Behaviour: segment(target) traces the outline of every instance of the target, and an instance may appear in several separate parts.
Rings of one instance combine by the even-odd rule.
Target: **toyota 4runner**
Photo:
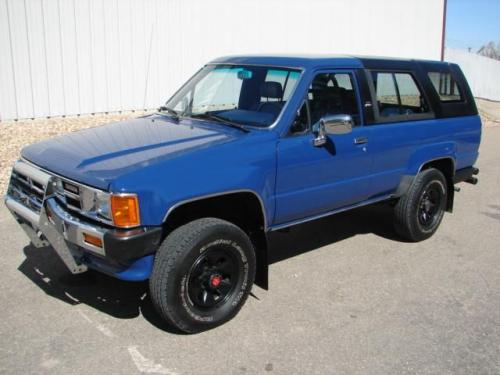
[[[237,56],[216,59],[200,69],[156,114],[72,133],[25,147],[14,166],[5,203],[36,248],[51,245],[73,274],[93,269],[127,281],[149,280],[151,299],[164,320],[183,331],[198,332],[221,324],[234,317],[244,303],[254,283],[267,289],[268,256],[267,233],[346,210],[382,201],[393,203],[395,231],[407,241],[423,241],[435,233],[446,211],[452,212],[456,182],[477,183],[475,166],[481,135],[481,123],[471,92],[458,65],[441,62],[354,57]]]

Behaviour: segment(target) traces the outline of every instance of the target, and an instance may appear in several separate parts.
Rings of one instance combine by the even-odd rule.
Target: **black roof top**
[[[401,68],[406,67],[410,68],[416,63],[424,63],[448,65],[450,63],[430,60],[409,59],[386,57],[364,56],[332,55],[237,55],[233,56],[220,57],[211,61],[211,63],[226,64],[268,65],[295,68],[314,68],[327,66],[341,68],[353,68],[396,67]]]

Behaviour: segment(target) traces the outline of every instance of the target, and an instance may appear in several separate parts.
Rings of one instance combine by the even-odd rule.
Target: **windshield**
[[[283,68],[260,66],[230,65],[208,65],[201,70],[178,92],[166,103],[166,107],[173,110],[181,116],[195,117],[224,120],[237,124],[264,127],[271,125],[280,114],[286,102],[292,94],[300,76],[300,71]]]

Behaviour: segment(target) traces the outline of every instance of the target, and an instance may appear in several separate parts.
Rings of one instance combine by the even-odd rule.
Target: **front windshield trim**
[[[215,65],[213,66],[219,65],[226,66],[224,65],[237,66],[249,66],[266,67],[271,68],[286,69],[290,70],[301,71],[301,73],[304,69],[303,67],[297,66],[276,65],[272,64],[266,64],[244,63],[235,63],[227,62],[229,63],[221,62],[211,62],[204,65],[205,66],[203,67]]]
[[[165,102],[165,105],[170,102],[173,98],[187,86],[192,79],[198,75],[201,71],[207,67],[212,66],[252,66],[273,68],[280,69],[287,69],[299,72],[299,75],[297,82],[290,95],[290,99],[294,97],[299,86],[304,76],[305,68],[301,66],[292,66],[268,64],[245,63],[225,62],[209,62],[196,71],[179,89],[175,91],[173,95]],[[267,126],[261,126],[242,124],[245,128],[254,130],[269,131],[275,128],[281,120],[290,104],[290,100],[288,100],[274,121]],[[186,117],[181,116],[178,120],[181,120]]]

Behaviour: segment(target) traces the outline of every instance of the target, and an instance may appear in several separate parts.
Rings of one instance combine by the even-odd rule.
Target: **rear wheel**
[[[424,240],[432,236],[439,226],[445,213],[447,197],[447,184],[444,176],[438,169],[430,168],[419,173],[416,177],[412,185],[406,194],[400,198],[395,207],[394,214],[394,219],[395,228],[399,235],[408,240],[415,242]]]
[[[251,241],[241,229],[231,223],[215,218],[203,218],[189,223],[176,229],[165,239],[156,255],[150,282],[151,298],[157,310],[168,323],[185,332],[194,333],[215,327],[229,320],[236,315],[246,300],[253,284],[255,272],[255,255]]]

